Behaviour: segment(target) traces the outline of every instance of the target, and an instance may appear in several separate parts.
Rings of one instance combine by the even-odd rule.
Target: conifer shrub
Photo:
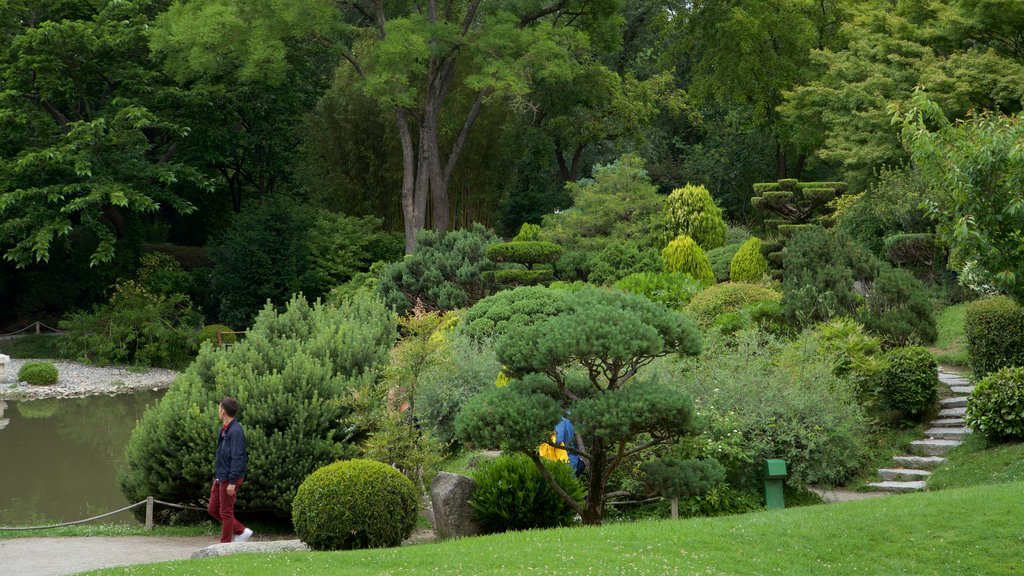
[[[310,472],[337,459],[355,457],[367,431],[344,423],[353,414],[353,391],[372,383],[397,336],[396,321],[391,311],[373,295],[363,292],[337,306],[310,304],[300,295],[292,299],[281,313],[267,305],[242,340],[227,349],[203,345],[196,360],[177,378],[163,398],[145,412],[129,440],[117,483],[131,502],[150,496],[169,502],[202,505],[212,473],[219,399],[229,395],[238,399],[242,407],[237,419],[245,429],[249,456],[246,489],[240,492],[237,508],[277,519],[289,519],[296,489]]]
[[[752,284],[729,282],[711,286],[695,296],[686,308],[686,312],[703,327],[711,325],[719,315],[734,312],[756,303],[772,301],[778,301],[782,298],[782,294],[772,289]]]
[[[484,464],[472,472],[477,485],[470,500],[476,519],[487,532],[491,533],[538,528],[551,528],[570,525],[576,512],[547,482],[530,456],[521,453],[505,454]],[[553,479],[570,497],[580,503],[584,500],[585,490],[567,463],[547,460],[541,460]]]
[[[612,243],[590,258],[590,271],[586,279],[592,284],[609,285],[630,274],[648,271],[657,271],[661,269],[662,263],[655,250],[641,250],[631,243]]]
[[[664,211],[669,239],[683,235],[690,236],[704,251],[724,246],[728,227],[722,216],[722,210],[716,206],[708,190],[702,185],[687,185],[682,188],[675,189],[665,201]]]
[[[976,377],[981,377],[1009,366],[1024,366],[1024,308],[1006,296],[996,296],[969,303],[965,309],[965,330],[970,366]]]
[[[626,292],[641,295],[655,302],[659,302],[673,309],[682,309],[693,297],[704,289],[703,285],[688,274],[677,272],[642,272],[629,275],[615,283],[615,287]]]
[[[727,244],[727,245],[707,251],[706,254],[711,265],[715,278],[717,282],[725,282],[729,280],[730,266],[733,258],[743,244]]]
[[[57,369],[52,363],[46,362],[30,362],[21,366],[18,373],[18,380],[34,386],[48,386],[55,385],[58,381],[59,377],[59,373]]]
[[[516,236],[511,240],[515,242],[538,241],[541,240],[542,230],[540,225],[524,222],[521,226]]]
[[[371,460],[354,459],[336,462],[318,469],[308,476],[297,489],[292,506],[292,521],[297,537],[314,550],[345,550],[399,546],[402,541],[410,536],[416,521],[418,499],[415,487],[409,479],[389,465]]]
[[[768,262],[762,252],[762,244],[759,238],[751,237],[738,250],[730,263],[729,270],[729,279],[733,282],[758,282],[768,273]]]
[[[886,366],[881,375],[880,388],[882,396],[890,408],[913,420],[922,420],[936,403],[939,382],[937,372],[937,362],[927,349],[919,346],[890,349],[884,356]]]
[[[934,315],[934,308],[924,285],[908,271],[892,267],[886,263],[881,263],[865,299],[866,306],[862,309],[860,316],[862,322],[870,330],[882,335],[888,345],[904,346],[911,342],[930,344],[934,342],[937,336],[937,327]]]
[[[219,343],[226,344],[234,344],[238,340],[237,336],[231,328],[222,324],[211,324],[203,327],[200,331],[198,337],[198,344],[200,345],[205,342],[209,342],[215,346]],[[218,334],[220,335],[218,341]]]
[[[494,262],[505,263],[515,263],[524,265],[531,269],[537,264],[552,264],[558,261],[562,254],[561,247],[551,242],[531,241],[515,241],[511,242],[493,244],[487,247],[486,252],[487,257]]]
[[[680,235],[668,244],[662,251],[662,256],[665,272],[680,272],[688,274],[705,285],[709,286],[715,283],[715,278],[709,260],[703,251],[691,237],[684,235]]]
[[[968,426],[994,441],[1024,440],[1024,367],[1004,367],[988,375],[980,380],[968,400],[965,416],[965,421]]]
[[[521,287],[515,289],[502,291],[480,301],[464,313],[461,324],[463,332],[477,340],[497,338],[514,328],[527,326],[547,315],[560,313],[570,308],[569,302],[570,292],[562,290],[542,287]]]

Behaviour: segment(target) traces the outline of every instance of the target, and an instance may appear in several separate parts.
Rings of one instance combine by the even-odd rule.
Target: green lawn
[[[29,334],[0,342],[0,350],[13,358],[22,359],[30,358],[45,359],[63,359],[65,355],[61,353],[60,346],[65,336],[41,334],[42,335]]]
[[[965,303],[945,307],[936,317],[938,335],[935,343],[931,350],[940,364],[966,368],[968,364],[967,346],[964,327],[964,317]]]
[[[1020,553],[1024,539],[1019,520],[1024,514],[1023,484],[1015,483],[909,495],[717,518],[649,521],[600,527],[521,532],[383,550],[328,553],[251,554],[105,570],[91,573],[98,575],[148,575],[245,576],[296,574],[306,575],[451,574],[627,574],[834,575],[838,574],[993,575],[1024,573],[1024,556]]]
[[[139,536],[170,537],[218,535],[221,526],[208,522],[202,524],[187,526],[176,526],[156,527],[152,530],[147,530],[140,524],[88,524],[41,530],[0,531],[0,540],[4,539],[38,537],[47,537],[51,538],[62,537],[124,536]]]
[[[989,445],[981,434],[971,434],[963,444],[950,452],[947,456],[947,464],[935,471],[928,481],[929,489],[945,489],[979,485],[999,484],[1024,481],[1024,443],[1017,443]]]

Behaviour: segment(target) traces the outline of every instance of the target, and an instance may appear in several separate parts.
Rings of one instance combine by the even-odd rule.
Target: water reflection
[[[0,525],[21,525],[76,520],[101,514],[129,504],[117,487],[116,476],[129,436],[146,406],[155,402],[164,392],[146,392],[133,395],[21,402],[0,402],[0,452],[3,456],[3,464],[0,468]],[[107,521],[135,521],[128,512]]]

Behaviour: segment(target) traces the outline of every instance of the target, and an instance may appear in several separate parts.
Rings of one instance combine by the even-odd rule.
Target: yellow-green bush
[[[52,363],[46,362],[25,363],[20,369],[18,375],[18,380],[36,386],[49,386],[57,383],[59,376],[57,368]]]
[[[685,310],[691,317],[703,327],[711,325],[719,314],[735,312],[747,306],[760,302],[781,300],[782,296],[780,292],[761,286],[752,284],[729,282],[714,285],[695,296]]]
[[[341,550],[397,546],[410,535],[415,524],[417,509],[417,491],[409,479],[389,465],[370,460],[354,459],[334,463],[323,467],[310,474],[297,490],[292,507],[292,518],[296,535],[313,550]]]
[[[741,246],[734,256],[730,264],[729,273],[730,280],[734,282],[755,282],[761,280],[768,271],[769,267],[768,262],[762,252],[762,244],[760,238],[752,237]]]
[[[722,210],[716,206],[705,186],[688,184],[682,188],[675,189],[666,199],[664,209],[670,238],[683,234],[688,235],[704,250],[710,250],[724,245],[728,227],[722,216]]]
[[[708,285],[714,284],[715,279],[710,262],[704,252],[692,238],[683,233],[669,243],[662,251],[665,272],[682,272],[690,275],[703,284]]]

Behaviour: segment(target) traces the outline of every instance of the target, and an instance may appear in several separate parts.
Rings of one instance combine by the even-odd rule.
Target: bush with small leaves
[[[732,260],[742,245],[743,244],[730,244],[707,251],[706,254],[711,265],[715,278],[717,282],[725,282],[729,280],[730,267]]]
[[[204,326],[200,331],[198,338],[198,345],[208,341],[215,346],[222,344],[234,344],[238,340],[237,336],[231,328],[222,324],[213,324]]]
[[[615,283],[615,287],[626,292],[642,295],[655,302],[659,302],[673,309],[681,309],[698,293],[705,289],[702,284],[689,275],[679,272],[642,272],[629,275]]]
[[[709,286],[715,283],[715,277],[708,259],[703,251],[691,237],[684,235],[680,235],[668,244],[662,251],[662,257],[664,264],[664,269],[669,272],[680,272],[688,274],[704,284]]]
[[[541,238],[542,230],[540,225],[524,222],[521,226],[518,233],[512,240],[514,242],[539,241]]]
[[[914,420],[922,419],[936,403],[939,382],[937,374],[937,362],[929,351],[921,346],[895,348],[887,352],[884,356],[887,366],[881,373],[880,389],[883,398],[889,407]]]
[[[927,344],[934,342],[937,336],[937,328],[932,303],[923,284],[908,271],[892,267],[886,263],[880,263],[877,277],[872,282],[865,298],[866,305],[860,312],[860,318],[867,328],[883,336],[887,344],[901,346],[914,341]]]
[[[685,499],[703,495],[722,482],[725,478],[725,468],[716,460],[712,458],[704,459],[693,458],[684,460],[666,458],[645,463],[640,465],[645,477],[645,482],[657,492],[667,497]]]
[[[590,260],[590,271],[586,279],[592,284],[609,285],[630,274],[640,272],[661,270],[662,264],[655,249],[640,251],[635,245],[627,243],[612,243],[598,253],[593,255]]]
[[[472,473],[478,487],[473,491],[470,501],[476,519],[485,530],[491,533],[538,528],[550,528],[570,525],[576,513],[546,481],[532,458],[520,452],[501,456],[482,465]],[[543,460],[544,466],[562,490],[579,503],[585,498],[585,491],[570,466],[563,462]]]
[[[1008,366],[1024,366],[1024,308],[1006,296],[997,296],[969,303],[965,309],[965,330],[970,366],[976,377],[980,377]]]
[[[1024,367],[1005,367],[980,380],[968,400],[965,416],[965,423],[973,429],[980,432],[990,439],[997,441],[1024,440]]]
[[[31,362],[23,365],[18,372],[18,380],[36,386],[48,386],[56,384],[59,378],[59,374],[57,369],[52,363],[46,362]]]
[[[410,535],[415,525],[417,510],[417,492],[412,482],[401,473],[389,465],[369,460],[354,459],[346,461],[339,461],[321,468],[309,475],[298,488],[292,506],[292,519],[296,535],[313,550],[343,550],[397,546]]]
[[[722,211],[714,202],[708,190],[702,185],[688,185],[674,190],[666,199],[664,210],[669,239],[683,234],[690,236],[704,251],[724,246],[728,227],[722,216]]]
[[[729,282],[711,286],[695,296],[686,308],[686,312],[703,327],[710,326],[720,314],[735,312],[746,307],[760,302],[773,301],[779,301],[782,297],[781,293],[763,286],[752,284]]]
[[[552,264],[558,261],[562,254],[561,247],[551,242],[529,241],[516,241],[512,242],[493,244],[487,247],[486,254],[491,261],[502,263],[515,263],[524,265],[531,269],[538,264]]]
[[[769,267],[768,263],[762,252],[762,243],[759,238],[751,237],[738,250],[730,263],[729,270],[729,279],[733,282],[758,282],[768,273]]]

